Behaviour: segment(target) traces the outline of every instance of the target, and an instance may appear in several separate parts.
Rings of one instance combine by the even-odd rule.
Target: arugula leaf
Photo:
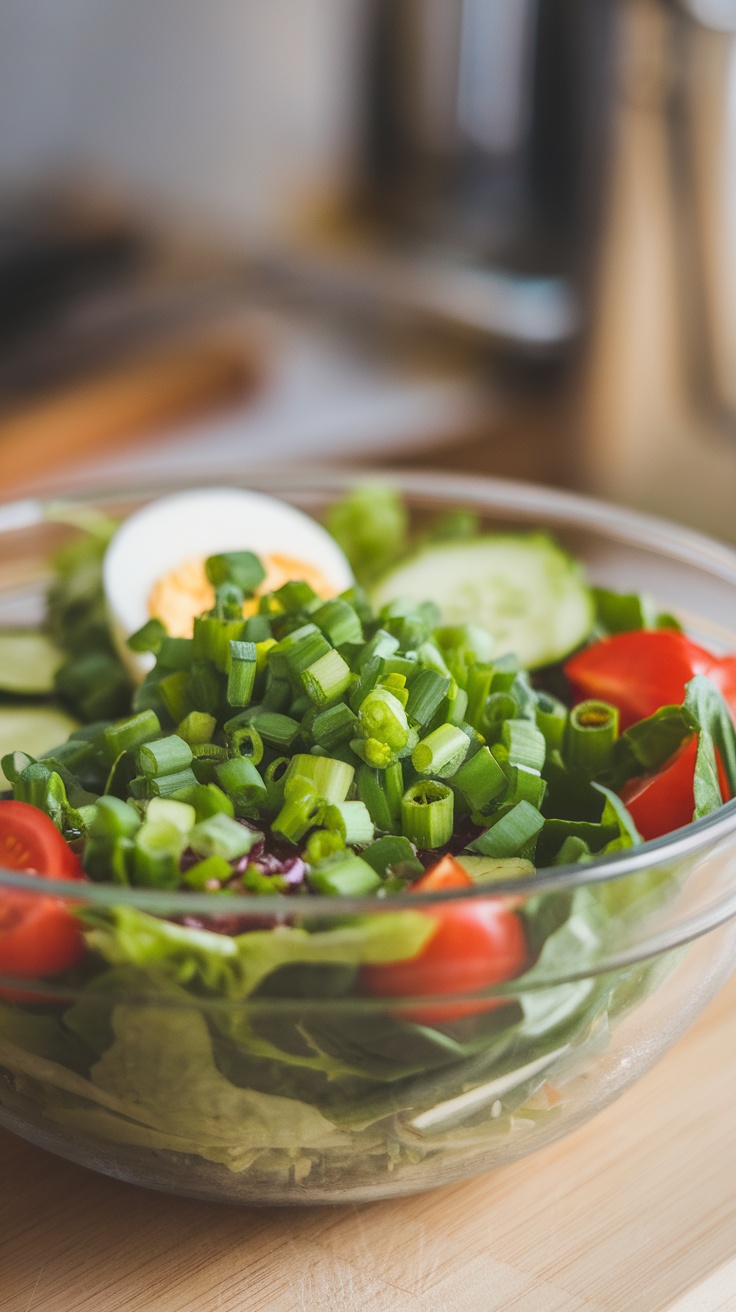
[[[732,796],[736,796],[736,732],[727,706],[718,688],[705,676],[697,675],[687,684],[684,707],[693,717],[699,728],[699,739],[694,778],[695,809],[693,819],[698,819],[715,811],[723,804],[718,776],[716,753],[718,749]]]
[[[614,792],[618,792],[626,782],[641,775],[656,773],[675,755],[684,742],[698,730],[698,720],[687,706],[670,705],[660,708],[652,715],[634,724],[622,734],[613,746],[611,766],[605,777],[605,782]]]

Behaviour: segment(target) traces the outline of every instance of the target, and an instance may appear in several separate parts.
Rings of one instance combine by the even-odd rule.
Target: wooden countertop
[[[0,1306],[3,1312],[292,1312],[616,1312],[734,1312],[736,1304],[736,976],[697,1023],[655,1069],[618,1102],[573,1136],[515,1165],[468,1182],[396,1202],[306,1210],[241,1210],[151,1193],[87,1172],[0,1131]]]

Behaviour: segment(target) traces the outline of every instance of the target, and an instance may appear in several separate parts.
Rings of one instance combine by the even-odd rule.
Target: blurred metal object
[[[391,283],[402,304],[487,334],[520,351],[565,351],[582,322],[602,196],[611,94],[615,0],[368,0],[365,51],[365,125],[353,209],[397,255],[394,263],[386,256],[381,282]],[[396,282],[399,260],[405,273]]]

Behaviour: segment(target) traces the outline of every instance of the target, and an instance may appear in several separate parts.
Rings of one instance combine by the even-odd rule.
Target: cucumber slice
[[[19,749],[36,758],[63,743],[78,726],[78,722],[55,708],[41,706],[21,707],[0,707],[0,757]],[[10,785],[0,769],[0,788],[7,789]]]
[[[538,667],[561,659],[582,642],[593,626],[595,615],[594,600],[579,564],[545,534],[521,535],[501,535],[428,545],[384,576],[373,590],[372,599],[377,610],[397,598],[434,601],[439,607],[445,624],[473,623],[487,630],[495,640],[494,659],[512,652],[526,669]]]
[[[30,629],[0,629],[0,691],[9,693],[31,695],[50,694],[54,689],[54,675],[65,659],[64,653],[41,631]]]
[[[461,855],[455,858],[473,879],[477,883],[499,882],[505,879],[511,880],[534,875],[536,870],[532,862],[525,859],[516,857],[508,858],[495,858],[483,856]]]

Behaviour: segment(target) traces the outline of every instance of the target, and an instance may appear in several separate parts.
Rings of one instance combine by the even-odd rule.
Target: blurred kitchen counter
[[[733,1082],[724,1059],[736,1050],[736,981],[734,977],[687,1035],[624,1097],[568,1139],[499,1172],[412,1198],[344,1208],[242,1210],[160,1195],[93,1174],[0,1131],[0,1301],[4,1312],[223,1312],[523,1312],[732,1312],[736,1305],[736,1125],[733,1109]]]

